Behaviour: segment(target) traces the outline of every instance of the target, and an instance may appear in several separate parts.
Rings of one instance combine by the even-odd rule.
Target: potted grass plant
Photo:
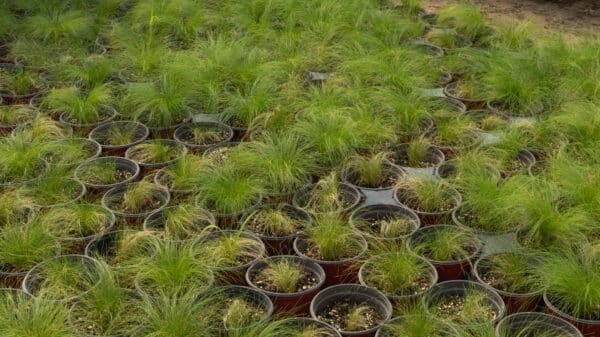
[[[84,185],[80,182],[67,176],[63,170],[59,169],[55,169],[39,179],[29,182],[17,190],[17,196],[31,199],[37,208],[49,208],[63,206],[76,202],[84,197],[86,190]]]
[[[447,322],[460,326],[476,327],[498,322],[504,315],[505,311],[505,307],[503,302],[499,295],[489,288],[474,282],[461,280],[462,281],[447,281],[437,284],[430,289],[422,299],[423,305],[428,313]]]
[[[343,336],[354,336],[365,337],[372,336],[378,328],[382,326],[384,322],[391,318],[392,312],[392,305],[385,295],[374,289],[354,284],[339,284],[325,289],[315,296],[312,301],[310,307],[310,312],[312,318],[326,323],[334,327]]]
[[[394,318],[385,323],[377,332],[376,337],[456,337],[461,336],[457,330],[451,325],[433,317],[423,313],[418,313],[414,314],[410,314],[402,315]]]
[[[339,332],[329,325],[323,322],[308,318],[290,318],[273,322],[263,329],[261,331],[258,337],[278,337],[282,336],[287,337],[305,336],[310,337],[340,337]]]
[[[469,47],[472,43],[453,29],[443,28],[433,28],[426,33],[424,37],[425,41],[442,48],[447,52],[451,52],[459,48]]]
[[[83,90],[75,86],[53,89],[42,99],[42,104],[50,109],[54,113],[59,115],[59,120],[63,123],[71,127],[78,133],[82,135],[86,135],[94,128],[100,124],[115,118],[117,114],[116,110],[109,105],[113,100],[111,89],[106,83],[87,90]]]
[[[473,150],[465,153],[461,153],[459,157],[445,161],[439,166],[435,168],[435,176],[439,178],[444,179],[456,184],[460,185],[460,181],[465,177],[469,175],[474,175],[483,176],[497,180],[501,179],[501,175],[493,160],[487,157],[485,153],[478,149]]]
[[[32,122],[38,112],[38,111],[27,105],[0,105],[0,132],[0,136],[5,137],[9,135],[14,129],[23,124],[30,123]],[[3,102],[0,100],[0,104]]]
[[[392,163],[405,169],[408,168],[413,168],[418,169],[439,166],[445,159],[443,152],[433,146],[429,140],[423,137],[419,137],[407,143],[402,143],[397,146],[393,146],[387,158]]]
[[[439,223],[443,223],[450,219],[451,212],[460,205],[462,199],[460,193],[446,182],[442,180],[437,180],[432,177],[420,175],[406,175],[403,179],[398,182],[394,194],[394,199],[401,204],[406,206],[414,211],[419,217],[423,226]]]
[[[200,190],[198,182],[196,178],[197,173],[204,169],[208,162],[206,159],[192,154],[187,154],[172,164],[163,168],[156,172],[154,179],[155,183],[169,189],[172,195],[186,195],[191,194]]]
[[[400,240],[408,236],[418,229],[420,225],[419,217],[411,210],[398,205],[378,204],[374,204],[361,207],[355,210],[351,215],[349,219],[350,225],[360,232],[365,238],[379,241]]]
[[[79,58],[70,59],[63,62],[57,67],[51,68],[52,80],[60,83],[73,84],[80,88],[92,89],[101,86],[110,81],[115,73],[115,66],[110,58],[105,55],[90,54],[92,55]]]
[[[311,300],[319,291],[325,281],[325,273],[322,267],[313,261],[308,260],[297,256],[273,256],[254,262],[248,269],[245,276],[247,283],[252,287],[263,291],[272,301],[276,310],[299,314],[308,312],[308,307]]]
[[[517,313],[506,317],[499,322],[496,328],[496,337],[523,336],[531,335],[542,336],[548,336],[583,337],[581,333],[576,327],[560,318],[537,312],[527,312],[525,313]]]
[[[465,115],[459,115],[455,118],[443,119],[436,121],[435,132],[433,139],[434,144],[442,151],[447,159],[451,159],[455,157],[459,154],[468,150],[478,145],[481,141],[481,134],[471,119]]]
[[[132,146],[127,149],[125,153],[125,157],[136,162],[145,171],[164,167],[175,162],[176,161],[187,153],[187,148],[174,140],[162,139],[156,139],[143,142]]]
[[[393,126],[394,133],[401,137],[401,141],[408,141],[413,138],[417,138],[422,134],[427,134],[433,127],[433,121],[431,116],[429,104],[430,100],[423,95],[413,92],[402,95],[395,90],[384,88],[379,88],[370,94],[370,99],[369,103],[379,111],[385,121]]]
[[[187,242],[182,243],[171,240],[164,240],[154,239],[150,241],[151,246],[152,256],[145,259],[135,266],[137,273],[135,280],[135,287],[142,294],[149,296],[173,295],[185,293],[191,291],[201,293],[211,288],[214,281],[214,276],[211,270],[196,255],[194,251],[191,247],[192,243]]]
[[[457,81],[451,82],[444,87],[444,94],[449,97],[461,101],[469,110],[473,109],[484,108],[486,105],[486,98],[479,83],[478,79],[469,77],[465,77]]]
[[[67,169],[74,167],[86,160],[98,157],[101,152],[101,145],[94,141],[86,138],[65,138],[67,139],[56,140],[42,145],[41,154],[42,158],[50,165],[56,167],[61,167]]]
[[[41,222],[32,219],[24,226],[20,223],[11,223],[4,226],[0,238],[0,281],[4,286],[9,287],[18,288],[20,285],[28,270],[34,267],[36,264],[60,254],[60,246],[56,239],[51,236],[45,229]]]
[[[440,281],[463,279],[470,273],[472,264],[475,264],[475,257],[481,250],[483,243],[472,233],[462,228],[449,225],[435,225],[422,228],[416,231],[410,238],[407,244],[409,249],[417,255],[425,258],[435,266],[438,272]]]
[[[174,206],[169,206],[159,210],[155,211],[146,217],[143,226],[144,230],[153,231],[164,231],[164,239],[168,239],[178,241],[183,241],[192,240],[197,236],[202,234],[206,229],[215,225],[215,220],[213,216],[205,210],[190,204],[181,204]]]
[[[128,148],[144,141],[149,135],[149,129],[142,123],[131,121],[113,121],[98,126],[91,131],[89,135],[89,138],[101,144],[103,151],[111,155],[119,156],[123,156]]]
[[[106,157],[93,158],[79,164],[74,173],[75,178],[83,183],[89,192],[93,193],[102,192],[112,188],[128,184],[135,180],[139,176],[140,170],[139,166],[134,162],[125,158],[108,156]]]
[[[142,180],[142,181],[115,187],[107,191],[102,198],[102,205],[110,210],[116,215],[134,222],[138,221],[140,222],[148,215],[152,212],[163,208],[169,203],[170,197],[169,192],[161,186]]]
[[[30,142],[46,142],[58,140],[71,137],[74,131],[68,126],[61,124],[58,122],[43,114],[38,114],[32,121],[21,125],[14,129],[11,134],[13,137],[20,138]]]
[[[262,204],[251,209],[241,218],[240,223],[244,223],[249,219],[246,226],[247,229],[259,236],[264,243],[269,255],[290,254],[293,250],[293,242],[296,237],[302,234],[304,230],[312,221],[310,214],[294,206],[287,204]]]
[[[550,253],[543,258],[538,270],[545,291],[544,300],[550,314],[560,317],[575,325],[585,335],[593,336],[600,333],[600,322],[598,305],[600,301],[600,289],[597,285],[600,281],[600,272],[598,268],[598,256],[587,252],[562,252],[558,253]]]
[[[437,13],[436,24],[442,27],[455,29],[454,30],[469,41],[480,44],[485,42],[485,39],[491,32],[486,23],[483,15],[477,6],[469,3],[458,3],[446,6]]]
[[[230,155],[241,142],[234,141],[221,144],[217,144],[206,149],[204,153],[203,152],[203,157],[207,158],[211,162],[217,164],[222,164],[227,161]]]
[[[32,180],[44,174],[48,168],[48,164],[40,158],[40,148],[37,144],[33,144],[20,138],[5,138],[0,140],[0,184],[4,187],[15,186]]]
[[[7,104],[28,104],[31,98],[47,89],[47,84],[41,81],[38,71],[24,67],[20,65],[9,64],[4,64],[0,69],[0,95]]]
[[[174,135],[174,139],[183,144],[192,152],[200,154],[209,147],[214,145],[221,144],[231,141],[233,137],[233,130],[228,126],[219,122],[194,122],[183,125],[176,129]]]
[[[363,189],[379,190],[392,188],[402,174],[402,171],[388,162],[387,159],[388,154],[384,152],[380,152],[369,157],[355,156],[350,158],[343,172],[343,178],[346,182]]]
[[[437,282],[437,272],[434,266],[429,262],[423,258],[414,255],[404,248],[393,249],[384,249],[380,246],[373,254],[361,267],[359,271],[359,279],[361,284],[367,287],[375,288],[385,294],[392,303],[397,304],[409,305],[418,303],[418,299],[430,288]]]
[[[68,318],[69,311],[67,306],[60,303],[51,302],[41,299],[33,298],[21,290],[15,289],[0,289],[0,315],[3,319],[0,325],[0,332],[3,336],[10,337],[31,336],[40,336],[69,337],[73,335],[73,330],[68,323]]]
[[[293,193],[305,185],[309,180],[309,174],[314,170],[314,161],[308,149],[296,135],[285,134],[266,134],[258,141],[241,143],[231,155],[229,160],[242,170],[254,175],[260,180],[265,190],[264,195],[267,202],[291,202]]]
[[[196,199],[196,205],[210,211],[214,214],[219,226],[230,227],[236,225],[243,213],[253,206],[259,204],[262,198],[260,193],[264,190],[261,181],[254,177],[245,174],[238,167],[231,163],[225,163],[222,165],[208,165],[202,170],[198,172],[196,180],[199,185],[199,193]]]
[[[111,230],[115,224],[115,216],[108,209],[96,204],[77,203],[59,207],[54,207],[36,217],[38,222],[54,237],[61,243],[62,254],[82,254],[87,244],[93,239]]]
[[[82,296],[71,306],[69,313],[69,322],[77,334],[85,336],[135,336],[140,327],[143,317],[141,307],[142,302],[137,294],[127,289],[120,288],[117,283],[114,276],[107,265],[102,265],[100,271],[100,281],[98,285]]]
[[[0,194],[0,228],[1,228],[9,224],[26,223],[30,217],[35,213],[35,205],[30,198],[17,198],[15,189],[7,189]]]
[[[538,303],[541,299],[542,289],[542,285],[539,276],[536,272],[537,265],[535,256],[530,255],[518,252],[505,252],[487,255],[482,257],[475,263],[473,271],[477,281],[489,286],[493,288],[504,299],[507,309],[507,313],[511,313],[527,311],[534,311]]]
[[[463,115],[466,111],[466,106],[460,101],[452,98],[446,97],[438,97],[434,96],[429,98],[427,102],[427,106],[430,111],[432,116],[437,120],[451,119]]]
[[[331,285],[341,283],[345,281],[349,282],[356,281],[358,268],[357,264],[358,260],[364,255],[367,249],[367,243],[365,239],[350,226],[347,223],[341,216],[334,214],[325,214],[316,217],[314,221],[305,231],[305,236],[296,238],[294,242],[294,250],[297,255],[306,257],[320,264],[326,272],[326,285]]]
[[[98,285],[101,280],[99,270],[101,266],[98,261],[82,255],[63,255],[47,259],[39,263],[27,272],[22,285],[24,291],[28,294],[37,298],[44,299],[49,301],[68,302],[72,301],[76,299]]]
[[[317,182],[309,185],[298,191],[293,198],[293,204],[314,214],[329,213],[346,213],[358,205],[361,199],[361,194],[356,188],[348,184],[340,182],[337,173],[333,172],[328,175]]]

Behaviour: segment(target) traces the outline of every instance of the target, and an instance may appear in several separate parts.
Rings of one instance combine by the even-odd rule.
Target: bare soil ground
[[[503,23],[530,21],[540,28],[543,31],[553,31],[562,32],[574,35],[579,35],[589,33],[597,34],[600,33],[600,0],[473,0],[489,18],[494,26]],[[450,3],[456,2],[456,0],[425,0],[425,8],[429,11],[434,12]]]

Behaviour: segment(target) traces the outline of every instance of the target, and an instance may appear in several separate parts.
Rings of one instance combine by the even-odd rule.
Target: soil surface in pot
[[[372,307],[365,304],[358,304],[347,299],[337,301],[326,306],[321,312],[317,314],[318,319],[329,324],[340,331],[362,331],[370,329],[383,323],[385,319]]]
[[[460,324],[468,324],[490,322],[496,318],[496,313],[493,306],[482,301],[473,306],[465,296],[455,295],[445,296],[443,300],[434,305],[433,309],[436,316],[442,319],[451,321]]]
[[[351,184],[362,187],[371,188],[383,188],[387,187],[392,186],[396,183],[397,179],[397,175],[394,171],[384,169],[381,173],[381,176],[376,184],[369,184],[365,182],[361,179],[359,174],[355,173],[349,175],[347,179]]]
[[[378,219],[357,219],[355,226],[362,231],[377,236],[388,238],[392,238],[410,234],[414,228],[414,220],[402,217],[388,217],[390,218]]]
[[[254,233],[266,236],[280,237],[303,233],[305,221],[299,220],[280,210],[265,209],[260,211],[253,215],[247,225],[247,228]]]
[[[229,133],[225,130],[219,129],[219,130],[203,128],[192,128],[187,132],[180,137],[181,141],[189,144],[204,145],[208,145],[222,142],[228,140]]]
[[[272,292],[281,293],[283,292],[273,281],[268,274],[270,267],[267,266],[255,275],[252,281],[255,286],[263,290]],[[303,270],[297,283],[296,288],[294,292],[300,292],[315,288],[319,283],[319,279],[316,273],[309,270]]]
[[[113,209],[116,211],[127,214],[136,214],[145,213],[157,209],[164,203],[164,199],[157,195],[151,195],[144,203],[141,207],[135,209],[131,209],[127,206],[122,203],[113,206]]]
[[[99,185],[105,185],[116,184],[127,180],[133,176],[133,174],[131,171],[127,170],[116,169],[113,176],[109,178],[109,177],[100,176],[92,174],[93,170],[88,173],[86,171],[82,178],[85,183]]]
[[[259,321],[265,317],[267,311],[260,305],[239,297],[230,298],[224,299],[219,308],[216,308],[215,317],[222,317],[221,321],[215,323],[218,328],[227,329],[238,329],[244,327],[242,322],[251,324]]]

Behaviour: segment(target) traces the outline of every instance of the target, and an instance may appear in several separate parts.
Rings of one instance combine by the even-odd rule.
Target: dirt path
[[[600,33],[600,0],[472,0],[481,7],[483,12],[487,15],[493,24],[501,24],[502,22],[523,21],[528,20],[533,22],[537,26],[542,27],[546,30],[558,31],[576,35],[589,32],[597,34]],[[436,11],[448,4],[457,0],[425,0],[425,6],[428,11]]]

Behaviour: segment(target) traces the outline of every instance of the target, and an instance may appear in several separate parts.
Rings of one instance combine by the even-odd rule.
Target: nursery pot
[[[439,281],[460,280],[467,278],[471,271],[472,266],[472,262],[479,254],[483,246],[481,244],[469,257],[455,261],[440,261],[434,260],[424,257],[427,260],[433,264],[437,270]],[[407,243],[408,249],[414,253],[413,249],[416,244],[425,239],[427,232],[431,232],[445,228],[454,228],[458,230],[464,230],[464,229],[456,226],[440,224],[421,228],[414,233],[409,239]]]
[[[90,289],[83,290],[80,292],[69,297],[57,299],[44,298],[44,300],[51,301],[70,302],[84,295],[99,284],[101,280],[99,273],[101,267],[98,261],[83,255],[61,255],[42,262],[33,267],[26,275],[23,281],[22,288],[29,296],[36,297],[40,293],[41,281],[39,278],[39,274],[48,262],[56,260],[74,262],[81,264],[93,278],[94,283]]]
[[[518,293],[505,291],[492,286],[486,283],[482,278],[484,274],[481,263],[487,256],[482,256],[475,262],[473,269],[473,273],[477,281],[478,282],[495,290],[502,298],[506,306],[507,315],[522,312],[527,312],[536,311],[538,304],[541,300],[542,290],[528,293]]]
[[[283,236],[273,236],[250,230],[260,238],[265,245],[267,254],[271,256],[276,255],[287,255],[293,253],[293,243],[295,238],[299,236],[299,233]],[[269,209],[279,209],[289,217],[303,222],[307,225],[312,224],[312,218],[309,213],[297,207],[286,204],[264,204],[255,206],[245,213],[240,220],[240,226],[244,223],[248,217],[257,214],[260,210]],[[247,224],[245,229],[249,229]]]
[[[168,166],[158,170],[154,175],[154,183],[168,189],[170,193],[173,197],[173,199],[176,199],[176,196],[183,196],[183,197],[191,195],[198,191],[195,189],[176,189],[172,187],[172,179],[167,171]]]
[[[369,284],[368,276],[370,259],[363,264],[360,269],[358,275],[360,284],[366,287],[370,287],[378,290],[385,294],[392,304],[401,306],[408,305],[413,305],[418,304],[423,294],[436,284],[438,280],[438,275],[435,267],[427,260],[418,256],[414,256],[415,259],[418,259],[428,265],[428,269],[426,275],[429,282],[429,287],[424,291],[414,294],[400,295],[388,294],[373,285]],[[376,256],[370,258],[373,259],[378,257]],[[388,254],[394,254],[393,252]]]
[[[273,323],[275,324],[280,323],[284,323],[286,326],[302,328],[307,327],[316,327],[321,331],[323,335],[322,337],[341,337],[338,331],[328,324],[311,318],[301,317],[297,317],[295,318],[288,318],[284,320]],[[264,337],[264,332],[258,335],[258,337]]]
[[[85,248],[85,256],[95,259],[103,259],[107,261],[115,257],[116,253],[118,241],[122,235],[138,232],[135,230],[117,230],[108,232],[107,232],[100,236],[95,238],[91,241],[88,244]],[[128,265],[128,267],[124,267],[116,265],[110,265],[111,269],[116,270],[128,268],[132,265]]]
[[[166,236],[165,228],[165,224],[166,220],[164,212],[168,210],[177,208],[179,206],[169,206],[164,208],[157,210],[151,213],[144,219],[143,226],[143,230],[150,231],[159,231],[165,233],[165,239],[173,240]],[[204,211],[206,218],[207,216],[206,222],[202,227],[202,229],[215,224],[215,220],[212,214],[206,211]],[[198,232],[191,236],[184,239],[176,239],[173,241],[187,242],[194,239],[197,235],[201,235],[203,232]]]
[[[357,255],[337,261],[318,260],[307,256],[305,252],[308,246],[307,238],[303,237],[297,237],[294,241],[293,245],[296,255],[304,257],[319,264],[324,269],[326,276],[326,281],[325,286],[336,285],[342,283],[358,283],[358,260],[366,253],[367,247],[367,241],[362,236],[358,235],[356,236],[357,244],[361,246],[361,250]]]
[[[173,136],[176,129],[190,122],[192,116],[188,114],[188,116],[180,122],[173,125],[160,127],[148,126],[151,136],[151,138],[156,139],[173,139]]]
[[[456,329],[451,325],[445,322],[433,317],[428,317],[428,324],[432,324],[435,325],[434,336],[447,337],[455,337],[459,335]],[[375,337],[396,337],[393,331],[390,331],[385,325],[392,324],[396,324],[404,322],[410,323],[411,320],[416,319],[423,319],[419,316],[413,315],[401,315],[390,320],[386,322],[386,324],[377,331]]]
[[[90,159],[80,164],[76,169],[74,174],[75,178],[83,183],[91,194],[98,194],[106,191],[112,188],[123,186],[136,180],[140,173],[140,169],[137,163],[125,158],[108,156],[109,157],[102,157]],[[121,175],[128,176],[123,180],[113,184],[96,184],[84,181],[81,176],[84,169],[88,166],[105,163],[110,163],[113,162],[117,170],[116,175]]]
[[[93,240],[107,232],[112,231],[115,225],[116,220],[114,214],[103,206],[93,204],[92,206],[96,206],[104,211],[108,217],[108,219],[102,231],[97,233],[82,237],[68,237],[70,238],[54,237],[60,244],[63,251],[64,255],[67,248],[68,254],[85,254],[85,250],[88,244]]]
[[[417,48],[421,49],[422,50],[426,53],[427,53],[429,58],[438,58],[443,57],[445,53],[443,48],[428,42],[421,38],[410,41],[409,43]]]
[[[419,166],[410,166],[408,163],[408,157],[407,153],[408,151],[409,143],[403,143],[391,148],[391,154],[388,156],[388,160],[393,164],[400,167],[421,168],[436,167],[440,165],[444,162],[445,158],[444,153],[434,146],[430,146],[427,151],[425,159]]]
[[[194,242],[192,249],[195,249],[195,246],[204,244],[204,242],[213,240],[224,235],[239,235],[259,243],[259,251],[257,251],[257,257],[251,261],[245,263],[241,265],[226,267],[214,266],[210,265],[210,261],[206,261],[206,265],[214,271],[217,281],[225,285],[242,285],[246,284],[246,273],[249,267],[255,262],[261,259],[265,254],[265,247],[259,237],[252,233],[247,231],[231,230],[218,230],[214,231],[208,232],[200,236],[197,241]]]
[[[219,122],[213,121],[204,121],[202,122],[196,122],[185,124],[177,128],[174,133],[174,139],[187,147],[192,153],[201,154],[210,147],[220,145],[231,141],[233,137],[233,130],[229,126]],[[199,127],[219,131],[224,134],[223,140],[213,143],[200,144],[191,142],[189,139],[195,127]]]
[[[0,271],[0,287],[7,287],[16,289],[22,287],[23,281],[28,272],[27,270],[23,271],[14,271],[8,272],[4,271]],[[56,243],[55,248],[55,256],[59,256],[61,249],[59,242],[54,239],[55,243]]]
[[[233,142],[228,142],[221,144],[216,144],[211,146],[204,151],[203,156],[208,157],[213,157],[214,155],[214,161],[219,162],[226,160],[226,155],[224,155],[219,158],[218,155],[219,151],[224,149],[225,148],[232,148],[240,144],[240,142],[238,141],[231,141]]]
[[[40,89],[39,91],[31,92],[24,94],[16,94],[0,90],[0,96],[3,100],[3,104],[9,105],[22,104],[29,104],[30,101],[34,96],[39,95],[47,90],[47,84],[41,81],[41,78],[39,78]],[[3,68],[16,70],[20,73],[22,73],[25,67],[21,64],[17,63],[0,63],[0,68]]]
[[[71,119],[70,118],[68,113],[64,112],[59,115],[59,120],[62,124],[67,125],[73,129],[76,134],[83,136],[87,136],[93,129],[102,124],[112,121],[117,116],[117,112],[114,108],[109,106],[105,106],[103,110],[104,114],[98,121],[91,123],[80,123]]]
[[[101,200],[102,205],[110,210],[118,217],[125,219],[131,226],[137,226],[141,224],[146,216],[155,211],[166,207],[170,200],[170,194],[166,189],[157,185],[157,192],[154,196],[160,199],[160,206],[150,210],[139,213],[127,213],[123,211],[119,211],[112,208],[111,198],[118,201],[122,198],[116,197],[124,194],[128,188],[128,184],[113,187],[104,194]]]
[[[374,204],[360,207],[353,212],[349,219],[350,225],[359,231],[365,238],[380,241],[400,241],[413,234],[420,226],[420,219],[414,211],[402,206],[390,204]],[[410,229],[405,233],[392,237],[387,237],[377,234],[378,228],[373,228],[378,221],[397,219],[399,218],[410,220]],[[368,224],[370,228],[363,228],[362,223]],[[368,230],[370,229],[375,229],[372,231]]]
[[[21,125],[29,122],[32,120],[29,118],[26,120],[20,122],[16,124],[0,124],[0,137],[7,137],[11,135],[12,131]],[[19,107],[24,109],[28,109],[31,114],[29,117],[33,117],[33,116],[36,112],[36,110],[32,109],[27,105],[21,105],[3,106],[3,100],[1,96],[0,99],[0,108],[5,107],[3,108],[10,109],[14,107]]]
[[[62,163],[54,163],[52,159],[52,152],[47,152],[42,154],[43,159],[47,161],[51,166],[68,169],[74,168],[83,162],[90,159],[96,158],[100,155],[102,150],[100,144],[93,140],[86,138],[68,138],[49,142],[52,144],[57,144],[72,143],[79,142],[83,144],[88,156],[84,159],[79,161],[74,162]],[[55,156],[58,154],[54,154]]]
[[[93,129],[89,134],[89,138],[98,142],[102,147],[103,152],[105,155],[118,156],[123,157],[127,149],[142,142],[148,138],[149,134],[149,129],[144,124],[133,121],[112,121],[100,125]],[[125,144],[113,145],[109,143],[109,139],[107,133],[113,128],[118,128],[122,130],[134,130],[135,138],[131,143]]]
[[[341,284],[325,288],[315,296],[310,304],[310,314],[313,319],[320,320],[319,316],[331,305],[340,301],[348,301],[353,304],[360,305],[367,305],[380,315],[384,322],[391,318],[393,309],[391,303],[385,295],[374,289],[354,284]],[[342,336],[363,337],[370,337],[375,336],[376,331],[383,325],[383,321],[381,323],[367,330],[359,331],[350,331],[338,330]]]
[[[523,149],[517,155],[517,161],[523,164],[523,168],[511,170],[502,171],[501,173],[503,177],[509,177],[516,174],[523,172],[528,172],[533,165],[535,164],[536,160],[533,154],[527,150]]]
[[[172,159],[164,162],[141,162],[137,161],[133,158],[133,153],[136,148],[137,144],[128,148],[125,153],[126,158],[136,162],[140,166],[141,174],[145,175],[155,170],[160,169],[174,163],[187,153],[187,148],[174,140],[168,139],[158,139],[149,142],[159,142],[162,146],[166,146],[170,147],[170,152],[179,152],[179,155]]]
[[[342,173],[342,178],[345,183],[354,187],[358,189],[378,191],[392,188],[396,182],[398,178],[404,174],[404,171],[400,168],[386,161],[382,166],[382,174],[390,181],[380,182],[379,186],[371,186],[371,187],[360,185],[359,178],[359,172],[350,168],[346,168]]]
[[[212,202],[202,200],[202,196],[200,193],[195,199],[195,206],[206,209],[210,211],[214,216],[218,227],[224,229],[237,229],[239,224],[240,218],[249,210],[245,209],[238,212],[232,213],[220,213],[212,207]],[[254,207],[261,204],[262,200],[262,195],[258,194],[256,197],[256,200],[250,208]]]
[[[456,159],[452,159],[443,162],[440,166],[436,167],[434,174],[437,178],[442,179],[449,179],[455,177],[460,174],[459,170],[456,165],[457,161]],[[490,165],[486,167],[486,172],[487,170],[490,177],[495,177],[499,179],[501,175],[500,171],[495,167]]]
[[[218,335],[225,336],[234,336],[252,328],[265,324],[271,317],[273,313],[273,304],[268,296],[258,290],[245,286],[230,285],[221,287],[214,288],[205,295],[210,296],[213,294],[222,294],[227,297],[232,298],[241,298],[248,302],[250,302],[261,307],[265,313],[263,318],[256,322],[248,326],[236,329],[216,328],[216,333],[218,330]]]
[[[564,320],[572,324],[578,328],[584,336],[600,336],[600,320],[591,320],[578,318],[571,315],[557,308],[551,301],[546,291],[543,296],[544,302],[547,307],[547,312],[551,315],[559,317]]]
[[[360,191],[355,187],[349,184],[344,183],[340,183],[340,197],[345,203],[347,205],[335,213],[347,214],[359,204],[362,198]],[[325,212],[313,211],[311,210],[309,204],[310,193],[317,184],[309,184],[294,194],[292,201],[294,206],[301,208],[309,212],[314,215],[319,215]]]
[[[570,323],[558,317],[536,312],[525,312],[510,315],[501,320],[496,327],[496,337],[523,336],[537,336],[535,335],[548,336],[575,337],[583,337],[580,331]]]
[[[421,222],[421,226],[429,226],[435,224],[445,223],[450,221],[452,212],[462,204],[462,198],[459,192],[455,188],[450,188],[452,195],[448,195],[448,198],[452,200],[454,205],[452,208],[442,211],[435,211],[431,212],[418,210],[411,207],[405,203],[401,195],[408,192],[402,188],[398,188],[394,193],[394,200],[400,204],[403,205],[412,210],[417,214]]]
[[[476,99],[464,97],[459,97],[456,93],[457,88],[460,83],[461,82],[457,81],[453,82],[447,84],[444,88],[444,94],[449,97],[453,99],[457,100],[461,102],[465,105],[467,110],[479,109],[483,108],[487,104],[485,100]]]
[[[35,206],[40,209],[45,209],[64,206],[77,202],[85,196],[86,192],[86,188],[84,184],[75,179],[67,179],[68,183],[72,184],[77,187],[79,191],[77,195],[73,198],[67,201],[54,204],[38,204],[34,202]],[[17,197],[22,198],[24,197],[21,192],[21,190],[16,190]],[[27,184],[32,184],[36,182],[34,180]]]
[[[271,300],[276,310],[280,312],[299,314],[308,314],[308,308],[311,300],[320,290],[323,286],[325,282],[325,272],[321,266],[313,261],[301,257],[288,255],[268,257],[262,260],[257,260],[250,266],[246,272],[245,277],[247,284],[266,294]],[[304,270],[312,274],[317,280],[317,284],[310,288],[292,293],[287,293],[264,290],[259,287],[255,282],[256,275],[270,263],[282,260],[288,260],[303,267]]]
[[[434,286],[423,296],[422,301],[423,306],[428,314],[434,315],[432,306],[442,299],[456,296],[461,297],[465,295],[469,291],[476,291],[486,293],[486,301],[493,311],[494,315],[492,322],[486,322],[466,325],[456,324],[457,326],[468,327],[484,326],[487,324],[491,323],[495,324],[502,319],[505,313],[505,305],[500,296],[490,288],[475,282],[461,280],[447,281],[439,283]]]

